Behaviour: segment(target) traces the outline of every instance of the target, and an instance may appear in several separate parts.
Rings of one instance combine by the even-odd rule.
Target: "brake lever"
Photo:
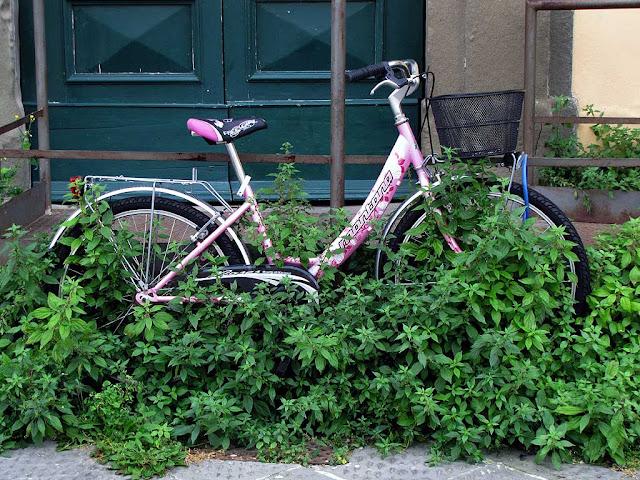
[[[395,90],[401,88],[401,86],[391,80],[387,79],[386,79],[379,83],[371,90],[370,95],[374,95],[377,90],[381,87],[386,85],[390,87]]]
[[[393,68],[388,64],[390,63],[385,63],[387,73],[384,80],[379,83],[371,90],[370,95],[372,95],[381,87],[385,85],[390,86],[392,89],[397,90],[407,85],[408,81],[406,77],[401,78],[397,78],[394,73]]]

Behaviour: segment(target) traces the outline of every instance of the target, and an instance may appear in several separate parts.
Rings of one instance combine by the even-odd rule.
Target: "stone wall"
[[[24,115],[20,93],[19,76],[19,60],[15,18],[16,20],[17,0],[0,0],[0,86],[0,125],[4,125],[13,121],[16,115]],[[1,166],[19,165],[19,170],[14,183],[28,189],[30,185],[30,167],[27,160],[21,160],[1,159]],[[21,143],[18,130],[0,135],[0,148],[7,149],[19,149]]]
[[[427,62],[436,75],[435,95],[518,89],[524,89],[524,78],[525,0],[427,0]],[[562,94],[571,95],[571,56],[573,33],[573,12],[538,12],[537,45],[536,100],[538,113],[545,114],[549,112],[552,96]]]

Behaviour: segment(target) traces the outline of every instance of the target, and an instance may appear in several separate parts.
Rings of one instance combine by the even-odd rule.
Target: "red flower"
[[[75,198],[79,198],[80,197],[79,186],[79,182],[81,182],[83,178],[82,176],[74,176],[70,177],[70,190],[71,192]]]

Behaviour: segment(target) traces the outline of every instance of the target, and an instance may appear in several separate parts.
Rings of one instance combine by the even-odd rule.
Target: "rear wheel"
[[[203,229],[209,221],[208,216],[191,206],[174,200],[158,197],[152,203],[152,197],[142,196],[118,200],[109,204],[113,218],[108,225],[99,223],[88,236],[75,226],[67,236],[67,240],[59,243],[56,249],[62,271],[58,292],[61,297],[66,295],[72,280],[78,282],[86,293],[104,297],[114,295],[110,300],[118,303],[107,309],[110,318],[100,323],[102,327],[117,330],[125,321],[135,304],[135,294],[152,286],[168,273],[216,227],[215,222]],[[233,240],[224,234],[217,238],[207,251],[219,265],[241,265],[245,263],[241,252]],[[161,290],[157,295],[179,295],[178,288],[180,277],[176,277]],[[96,254],[91,239],[100,237],[110,243],[106,254]],[[197,276],[206,276],[206,269],[200,268]],[[105,278],[104,271],[110,269],[112,278]],[[208,260],[201,262],[204,268]],[[103,297],[101,308],[106,303]],[[113,264],[104,265],[105,260]]]
[[[571,250],[579,258],[577,262],[566,258],[562,260],[565,264],[568,271],[577,276],[578,282],[566,281],[570,283],[572,297],[575,302],[575,310],[578,315],[584,314],[586,309],[586,299],[590,291],[590,274],[586,252],[580,237],[572,223],[560,209],[548,199],[535,190],[529,189],[529,198],[530,216],[533,220],[532,230],[542,234],[555,227],[564,227],[565,237],[576,245]],[[420,238],[410,232],[424,222],[434,222],[433,215],[420,207],[416,207],[405,214],[391,232],[391,236],[388,245],[392,252],[398,252],[403,244],[420,242]],[[525,206],[522,184],[513,184],[509,195],[504,200],[506,209],[514,211],[520,209]],[[384,255],[379,264],[378,276],[382,277],[384,273],[384,265],[388,261]],[[506,194],[500,192],[489,192],[488,197],[498,199]],[[397,274],[394,281],[401,282],[402,278]],[[416,260],[412,259],[409,263],[417,264]]]

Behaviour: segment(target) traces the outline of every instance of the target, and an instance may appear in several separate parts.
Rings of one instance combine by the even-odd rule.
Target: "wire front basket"
[[[517,144],[524,92],[519,90],[466,94],[448,95],[432,97],[431,101],[436,127],[441,145],[455,149],[454,155],[459,158],[476,158],[500,155],[515,151]]]

